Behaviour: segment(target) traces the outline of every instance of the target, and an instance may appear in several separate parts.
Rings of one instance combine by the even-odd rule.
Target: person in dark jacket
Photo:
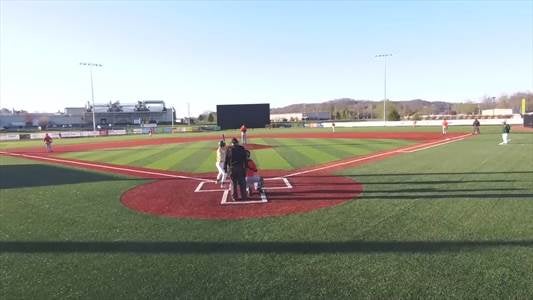
[[[476,118],[473,123],[473,130],[472,134],[475,135],[479,135],[480,133],[480,123],[478,119]]]
[[[226,152],[226,156],[224,164],[224,169],[231,179],[231,191],[233,200],[238,200],[238,189],[240,192],[240,200],[247,200],[246,185],[245,177],[246,175],[246,166],[247,160],[246,151],[244,147],[239,144],[237,139],[233,137],[232,141],[232,145],[228,148]]]

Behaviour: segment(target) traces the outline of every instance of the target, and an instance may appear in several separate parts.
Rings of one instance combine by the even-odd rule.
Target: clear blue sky
[[[176,107],[178,115],[186,116],[187,102],[191,103],[191,114],[195,115],[206,110],[215,110],[216,104],[269,102],[273,108],[303,102],[319,102],[344,97],[374,100],[383,100],[384,63],[373,56],[380,53],[393,53],[388,62],[388,99],[405,100],[416,98],[450,101],[479,100],[485,96],[494,96],[521,91],[533,91],[533,1],[375,2],[265,1],[207,2],[135,1],[1,1],[0,56],[0,107],[54,112],[68,106],[82,106],[91,98],[89,70],[78,64],[85,61],[104,64],[93,72],[96,103],[112,101],[132,102],[142,99],[161,99]]]

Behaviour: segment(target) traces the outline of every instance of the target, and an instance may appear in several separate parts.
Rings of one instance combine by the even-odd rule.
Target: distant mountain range
[[[455,103],[440,101],[429,101],[420,99],[416,99],[405,101],[387,101],[387,112],[395,110],[402,116],[409,116],[415,114],[423,115],[434,114],[474,114],[479,113],[482,109],[505,108],[510,108],[516,113],[520,112],[522,99],[526,99],[526,111],[533,111],[533,92],[518,92],[511,95],[503,95],[499,97],[485,97],[478,103],[471,102]],[[372,118],[382,114],[383,108],[383,101],[357,100],[349,98],[341,98],[319,103],[306,103],[294,104],[283,107],[270,109],[272,114],[311,112],[329,112],[333,115],[341,116],[343,118]]]
[[[375,110],[380,107],[383,108],[383,101],[379,102],[367,100],[357,100],[349,98],[342,98],[319,103],[306,103],[294,104],[283,107],[271,109],[271,113],[275,114],[288,113],[311,112],[325,111],[330,112],[345,111],[359,111],[359,112]],[[393,105],[400,113],[407,114],[416,112],[435,113],[442,113],[450,111],[453,104],[451,103],[439,101],[433,102],[420,99],[413,99],[415,100],[403,101],[389,101],[390,103],[386,106]]]

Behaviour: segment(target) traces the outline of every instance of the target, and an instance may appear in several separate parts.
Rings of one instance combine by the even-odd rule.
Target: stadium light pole
[[[383,115],[384,113],[383,120],[384,118],[384,123],[386,123],[386,111],[387,91],[387,57],[389,57],[393,55],[391,54],[379,54],[374,56],[377,58],[384,58],[384,101]]]
[[[188,124],[190,127],[191,123],[190,108],[190,104],[191,103],[187,102],[188,118]]]
[[[93,131],[96,131],[95,114],[94,92],[93,84],[92,67],[103,67],[103,65],[101,64],[92,63],[80,62],[80,65],[84,66],[88,66],[90,71],[91,92],[92,100],[92,111],[93,127]]]
[[[174,121],[175,109],[172,105],[171,110],[172,108],[172,129],[174,126]]]

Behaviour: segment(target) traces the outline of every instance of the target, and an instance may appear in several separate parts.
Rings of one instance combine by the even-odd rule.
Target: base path
[[[374,133],[373,138],[392,138],[422,141],[415,145],[359,157],[352,158],[288,172],[270,171],[262,172],[265,177],[265,193],[255,194],[246,203],[232,201],[227,188],[222,188],[209,178],[215,178],[215,174],[196,174],[166,171],[126,166],[121,166],[54,157],[46,153],[38,154],[30,151],[0,152],[0,154],[16,156],[53,163],[109,172],[154,180],[145,184],[138,185],[123,193],[120,200],[125,206],[135,211],[162,216],[171,217],[201,219],[239,219],[268,217],[307,212],[318,209],[338,205],[356,198],[363,192],[363,186],[352,179],[334,175],[336,171],[357,165],[387,158],[392,156],[424,150],[464,139],[471,134],[441,136],[441,135],[418,133]],[[331,134],[301,134],[288,136],[295,138],[332,138]],[[84,149],[107,148],[119,146],[114,143],[108,144],[84,144]],[[350,134],[334,134],[334,138],[354,137]],[[140,146],[139,145],[129,144],[120,146]],[[174,139],[159,139],[168,142]],[[73,145],[71,150],[78,149]]]

